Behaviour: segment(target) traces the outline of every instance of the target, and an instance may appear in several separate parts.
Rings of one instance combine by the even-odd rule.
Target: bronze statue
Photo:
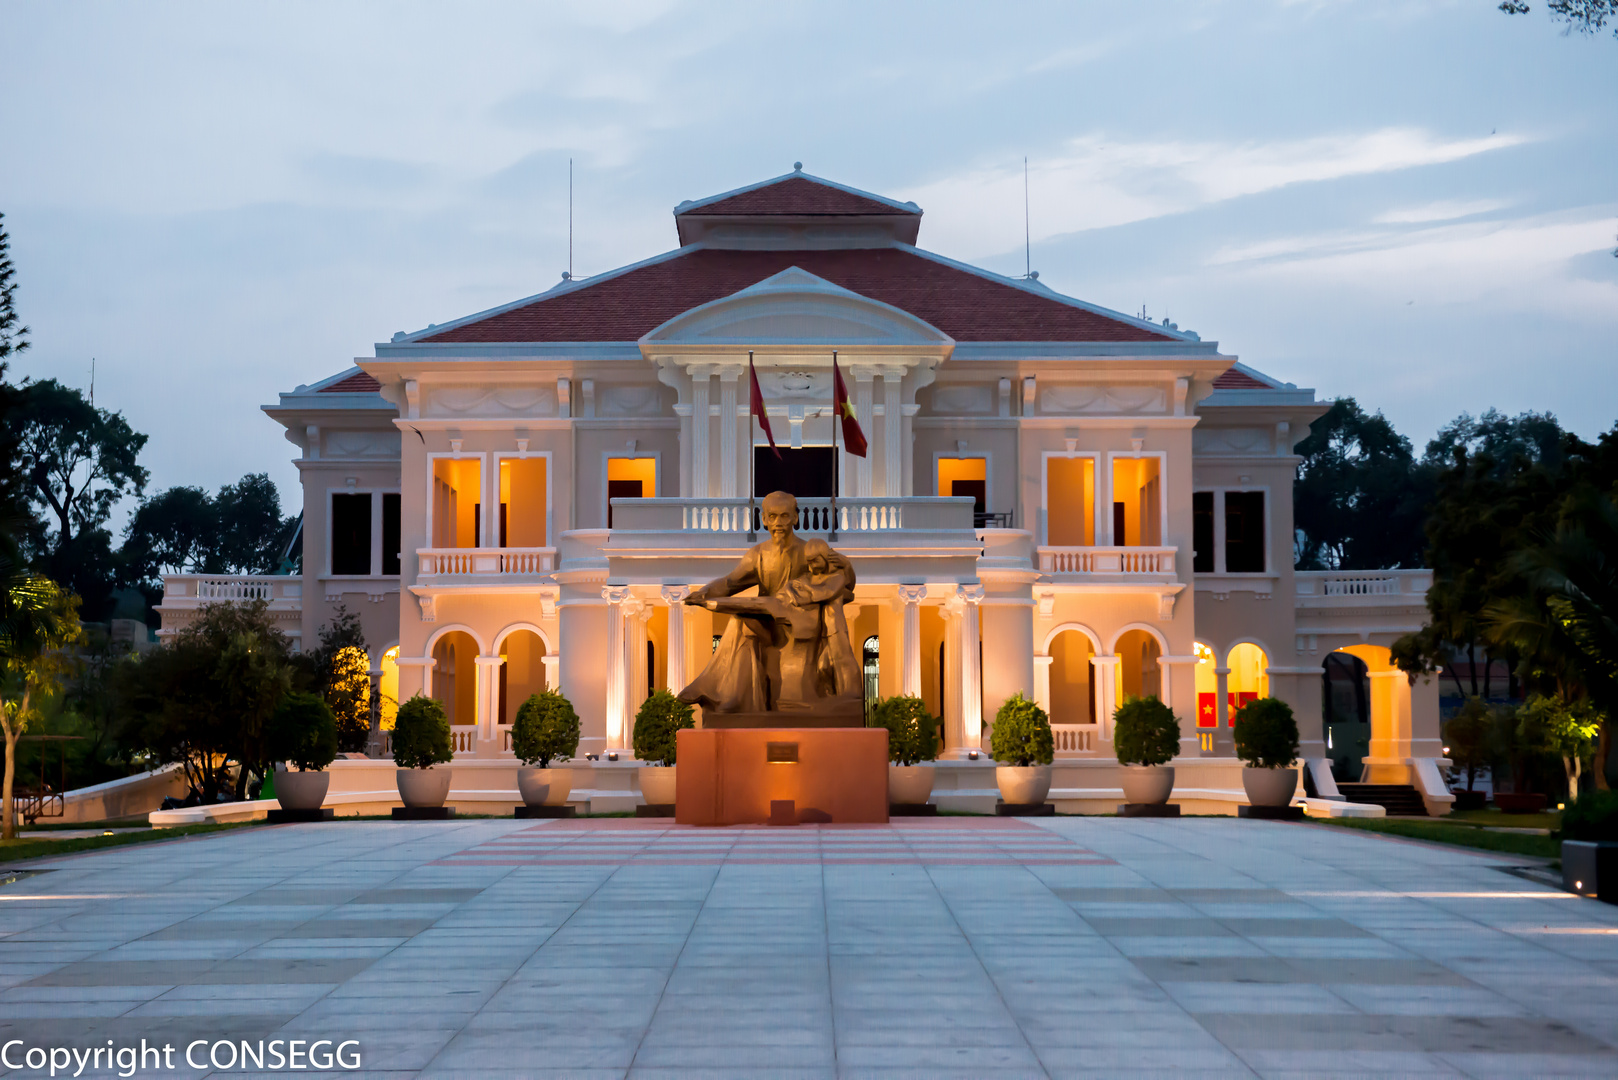
[[[720,726],[726,714],[801,714],[801,719],[852,718],[863,713],[863,686],[842,606],[854,596],[855,573],[851,562],[820,539],[804,542],[793,531],[798,509],[794,495],[777,491],[763,498],[761,520],[771,537],[753,546],[729,574],[693,591],[685,602],[732,616],[705,670],[678,695],[684,701],[703,706],[705,726]],[[775,722],[791,727],[795,718],[780,715]],[[758,595],[736,595],[755,586]]]

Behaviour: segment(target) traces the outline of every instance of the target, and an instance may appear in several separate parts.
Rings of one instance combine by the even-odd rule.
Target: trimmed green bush
[[[512,747],[515,754],[525,765],[549,768],[552,760],[568,761],[577,750],[580,736],[580,721],[570,701],[558,691],[548,689],[542,693],[534,694],[518,708],[512,729]]]
[[[453,759],[453,748],[450,728],[442,705],[437,700],[417,694],[401,705],[396,716],[392,737],[393,758],[398,767],[424,769]]]
[[[334,760],[338,750],[338,730],[333,710],[317,695],[309,693],[291,693],[284,697],[271,715],[265,732],[267,756],[270,761],[285,761],[299,771],[321,771]]]
[[[676,764],[677,740],[676,731],[694,727],[693,706],[681,701],[666,689],[659,689],[643,702],[636,715],[633,732],[633,748],[637,759],[649,765],[672,766]]]
[[[891,763],[907,766],[935,760],[939,751],[937,732],[938,720],[930,714],[922,698],[911,696],[895,696],[878,700],[872,707],[871,726],[885,727],[889,733],[889,755]]]
[[[1293,711],[1287,703],[1274,697],[1251,699],[1237,710],[1232,721],[1236,753],[1246,766],[1257,768],[1288,768],[1296,764],[1299,750],[1299,733]]]
[[[1180,731],[1178,719],[1167,705],[1154,695],[1129,698],[1115,710],[1113,717],[1115,753],[1120,764],[1154,766],[1166,764],[1176,756],[1179,748]]]
[[[1593,790],[1585,792],[1566,807],[1561,820],[1560,839],[1565,840],[1590,841],[1618,841],[1618,791],[1605,791]]]
[[[1039,764],[1050,764],[1054,759],[1054,744],[1047,713],[1020,692],[1003,704],[997,713],[991,735],[991,752],[995,760],[1006,765],[1023,767]]]

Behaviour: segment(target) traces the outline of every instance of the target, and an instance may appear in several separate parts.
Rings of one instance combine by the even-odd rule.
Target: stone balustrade
[[[1046,546],[1038,548],[1039,567],[1042,573],[1055,574],[1174,576],[1176,547],[1083,547],[1071,546],[1059,547]]]

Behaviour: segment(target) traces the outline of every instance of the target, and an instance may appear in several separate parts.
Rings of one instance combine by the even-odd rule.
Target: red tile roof
[[[1236,369],[1233,367],[1215,378],[1212,385],[1216,389],[1259,389],[1263,390],[1274,389],[1272,385]]]
[[[362,371],[348,376],[332,384],[320,389],[319,393],[359,393],[376,392],[380,390],[380,383],[372,376]]]
[[[723,216],[812,215],[842,216],[920,214],[920,210],[912,207],[900,207],[799,176],[793,176],[710,203],[695,205],[676,211],[676,217],[686,214]]]
[[[1155,342],[1178,341],[1175,337],[897,248],[756,251],[703,248],[655,262],[554,297],[544,298],[420,340],[440,343],[634,341],[663,322],[694,307],[732,294],[793,266],[872,299],[898,307],[962,342],[1015,341]]]

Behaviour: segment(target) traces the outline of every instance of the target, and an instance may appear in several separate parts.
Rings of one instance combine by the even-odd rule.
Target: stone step
[[[1383,807],[1389,815],[1414,816],[1427,816],[1426,805],[1420,794],[1413,785],[1354,783],[1339,783],[1338,788],[1340,793],[1351,802],[1379,805]]]

